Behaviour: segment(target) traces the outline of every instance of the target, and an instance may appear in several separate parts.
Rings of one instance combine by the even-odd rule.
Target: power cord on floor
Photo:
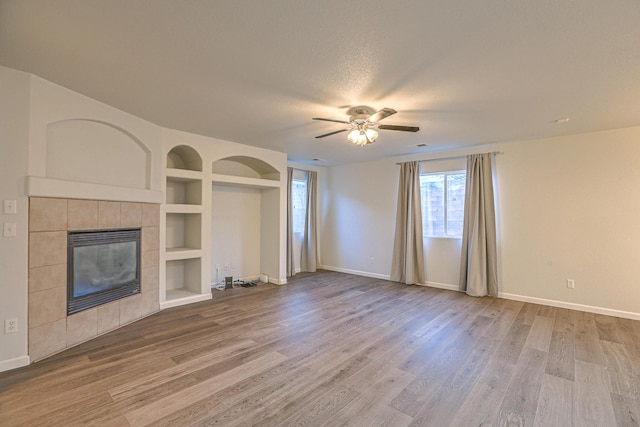
[[[225,289],[225,285],[224,281],[221,281],[214,285],[212,285],[212,289],[215,289],[221,291]]]
[[[259,281],[258,279],[256,279],[246,282],[242,280],[235,280],[233,283],[233,287],[239,286],[244,287],[253,287],[257,286]],[[226,286],[226,285],[223,279],[221,281],[214,285],[212,285],[212,289],[215,289],[220,291],[225,290]]]

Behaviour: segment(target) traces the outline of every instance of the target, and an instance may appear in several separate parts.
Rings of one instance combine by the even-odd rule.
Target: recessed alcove
[[[277,252],[274,248],[279,246],[279,225],[281,175],[280,171],[265,161],[254,157],[237,155],[223,158],[212,162],[211,215],[211,276],[217,281],[227,275],[248,279],[252,279],[264,274],[276,277],[279,270]],[[231,267],[227,270],[221,271],[227,266]]]
[[[182,145],[173,148],[167,155],[167,168],[172,169],[181,169],[195,171],[202,171],[202,159],[196,150],[188,146]]]
[[[263,160],[247,156],[230,156],[213,162],[212,169],[212,173],[222,175],[226,175],[250,178],[254,178],[267,180],[280,181],[280,174],[278,170]]]
[[[48,124],[46,131],[46,140],[45,177],[70,182],[90,183],[136,189],[150,189],[150,150],[133,134],[112,123],[88,119],[67,119]]]

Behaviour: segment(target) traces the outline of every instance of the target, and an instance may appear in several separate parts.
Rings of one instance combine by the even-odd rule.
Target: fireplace
[[[69,231],[67,237],[68,242],[67,273],[67,314],[69,315],[116,300],[140,293],[140,227],[130,229],[122,229]]]

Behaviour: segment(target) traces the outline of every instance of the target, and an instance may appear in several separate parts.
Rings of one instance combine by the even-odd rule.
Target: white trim
[[[351,274],[362,276],[375,278],[385,280],[390,280],[390,277],[391,276],[377,273],[373,273],[355,270],[338,267],[328,266],[323,265],[318,268],[326,270]]]
[[[427,281],[426,283],[422,284],[418,284],[418,286],[423,286],[441,289],[453,291],[460,292],[458,285],[454,285],[442,283]]]
[[[210,292],[205,294],[196,294],[168,300],[160,303],[160,311],[165,309],[184,305],[208,300],[212,299],[212,295]]]
[[[500,298],[543,305],[547,306],[563,308],[580,311],[611,316],[636,320],[640,320],[640,313],[631,312],[606,308],[573,303],[526,296],[508,293],[499,292],[498,297]],[[327,270],[386,280],[390,280],[389,276],[381,274],[365,272],[343,268],[323,265],[319,268]],[[428,281],[423,284],[417,284],[420,286],[430,287],[453,291],[460,292],[458,286],[454,285]]]
[[[269,279],[269,283],[275,284],[278,285],[283,285],[287,284],[287,280],[286,278],[282,279],[278,279],[271,277]]]
[[[21,356],[16,358],[0,361],[0,372],[2,372],[26,366],[30,364],[30,357],[27,355]]]
[[[27,176],[25,179],[25,195],[31,197],[44,197],[118,201],[131,202],[154,203],[159,204],[164,201],[164,193],[160,191],[122,187],[90,183],[86,183],[33,176]]]
[[[497,297],[506,299],[543,305],[562,308],[611,316],[636,320],[640,320],[640,313],[637,313],[599,307],[567,302],[526,296],[500,292]]]

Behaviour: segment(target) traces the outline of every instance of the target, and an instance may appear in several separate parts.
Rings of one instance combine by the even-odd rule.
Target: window
[[[463,229],[466,171],[454,171],[442,173],[421,174],[420,179],[423,231],[423,237],[461,237]]]
[[[307,195],[306,180],[294,179],[292,181],[292,217],[293,233],[304,233],[306,206]]]

